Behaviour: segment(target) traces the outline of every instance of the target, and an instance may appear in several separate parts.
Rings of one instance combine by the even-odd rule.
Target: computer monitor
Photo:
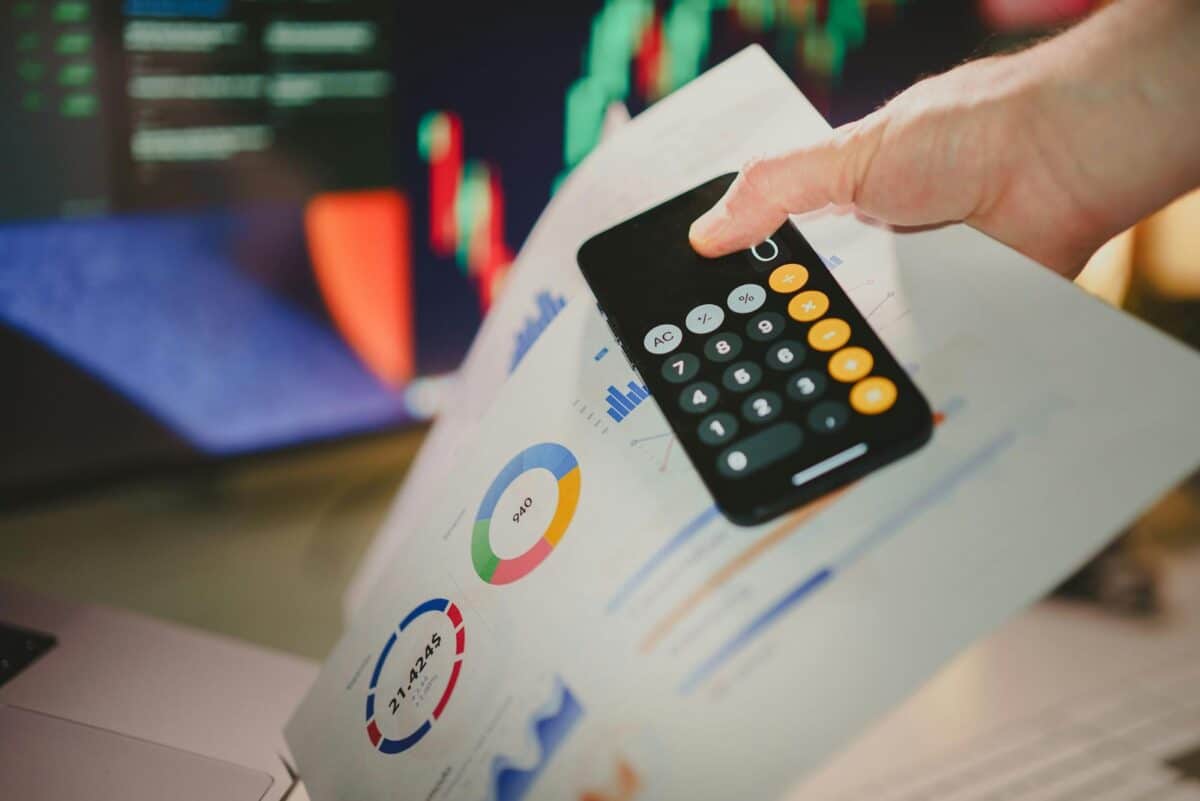
[[[942,0],[779,2],[768,0],[605,0],[550,4],[455,2],[416,5],[368,0],[265,2],[258,0],[9,0],[0,31],[0,362],[6,376],[0,396],[0,500],[137,470],[210,462],[403,426],[435,413],[439,381],[457,366],[521,243],[557,183],[596,143],[605,109],[616,100],[637,111],[750,42],[762,42],[835,123],[863,114],[920,75],[947,67],[978,50],[988,31],[974,3]]]

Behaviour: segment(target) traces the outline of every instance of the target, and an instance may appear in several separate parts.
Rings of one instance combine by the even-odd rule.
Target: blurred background
[[[1100,4],[1084,0],[617,0],[547,4],[451,2],[410,7],[367,0],[264,2],[258,0],[3,0],[0,5],[0,362],[7,377],[0,408],[0,577],[73,598],[106,601],[314,656],[324,655],[341,627],[340,597],[480,321],[500,292],[512,259],[558,183],[596,145],[607,109],[617,102],[634,114],[748,44],[761,43],[834,125],[862,116],[915,81],[969,58],[1018,47],[1076,21]],[[1079,279],[1085,289],[1200,347],[1200,194],[1185,198],[1106,245]],[[1200,525],[1195,479],[1134,525],[1137,533],[1067,585],[1077,595],[1140,611],[1154,609],[1152,550],[1187,545]],[[555,298],[543,298],[530,318],[536,334],[558,312]],[[513,342],[514,361],[528,345],[527,337]]]

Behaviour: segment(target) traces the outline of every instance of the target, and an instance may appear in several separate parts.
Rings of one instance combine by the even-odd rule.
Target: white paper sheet
[[[568,259],[585,236],[616,221],[594,210],[646,205],[630,199],[631,176],[640,175],[665,197],[735,165],[751,144],[729,144],[746,125],[738,104],[780,77],[761,53],[751,50],[655,108],[653,137],[635,120],[583,167],[532,236],[512,286],[526,298],[544,281],[576,296],[510,374],[497,338],[513,330],[494,322],[473,350],[462,419],[476,422],[458,445],[455,466],[427,487],[427,514],[413,521],[285,733],[313,799],[774,799],[828,754],[905,695],[954,653],[1052,586],[1200,460],[1200,360],[1193,353],[964,226],[895,236],[848,218],[813,215],[799,227],[944,419],[924,449],[784,519],[756,528],[735,528],[721,519],[651,400],[617,423],[604,414],[605,391],[634,379]],[[795,90],[771,90],[764,125],[786,143],[820,135],[822,122]],[[671,140],[692,153],[726,154],[673,166]]]
[[[575,263],[575,251],[587,237],[613,223],[664,200],[681,189],[740,166],[754,156],[821,139],[830,127],[761,48],[754,46],[741,52],[622,126],[619,109],[607,115],[604,141],[565,180],[523,245],[501,296],[483,323],[441,411],[385,521],[364,558],[346,594],[347,617],[352,615],[417,523],[421,521],[456,460],[460,444],[470,441],[480,418],[511,371],[520,340],[541,329],[540,299],[558,306],[587,291]],[[855,235],[859,230],[852,227],[838,231]]]

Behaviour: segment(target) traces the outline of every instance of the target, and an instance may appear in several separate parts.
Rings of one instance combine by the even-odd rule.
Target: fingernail
[[[692,223],[689,230],[689,240],[696,249],[702,251],[709,251],[716,242],[724,226],[726,217],[721,206],[715,206],[706,212]]]

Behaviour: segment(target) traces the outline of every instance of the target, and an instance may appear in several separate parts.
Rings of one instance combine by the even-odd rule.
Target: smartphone
[[[578,251],[578,264],[614,334],[723,514],[737,525],[756,525],[810,502],[914,451],[930,439],[933,426],[929,404],[845,293],[817,253],[790,221],[757,246],[716,259],[701,258],[689,245],[689,225],[720,198],[736,176],[727,173],[589,239]]]

